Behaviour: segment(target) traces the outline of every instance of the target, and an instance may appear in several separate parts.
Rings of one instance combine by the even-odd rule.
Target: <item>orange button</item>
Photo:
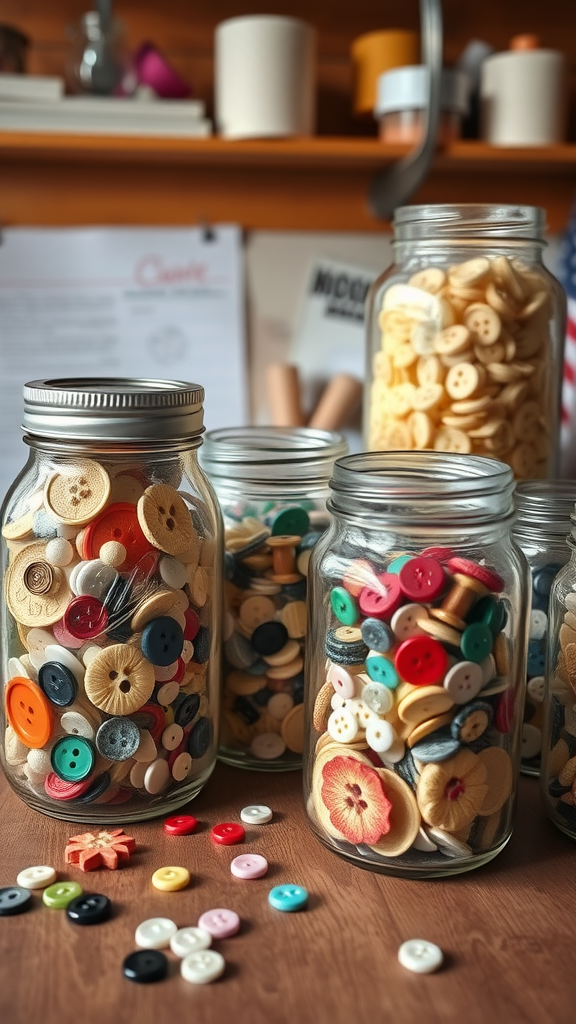
[[[35,749],[44,747],[50,737],[52,730],[52,715],[49,703],[40,688],[28,678],[22,677],[14,677],[8,683],[6,689],[6,710],[8,719],[15,733],[25,746]]]
[[[107,507],[86,529],[83,540],[84,557],[88,559],[94,559],[99,557],[99,552],[102,545],[110,541],[116,541],[120,543],[126,548],[127,554],[124,563],[117,567],[123,571],[132,570],[145,554],[154,549],[143,533],[139,523],[135,505],[127,503],[117,503]]]

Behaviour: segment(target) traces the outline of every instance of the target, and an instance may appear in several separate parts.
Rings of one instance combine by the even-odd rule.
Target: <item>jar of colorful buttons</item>
[[[549,599],[546,657],[546,687],[544,701],[544,718],[540,776],[541,793],[547,814],[556,826],[572,838],[576,840],[576,506],[571,515],[572,529],[567,538],[570,551],[569,561],[559,572],[552,584]]]
[[[329,522],[326,504],[334,459],[347,453],[347,444],[340,434],[305,428],[247,427],[208,432],[202,452],[202,463],[220,500],[225,526],[225,586],[224,663],[220,758],[233,765],[266,770],[281,770],[301,768],[304,737],[304,659],[307,631],[306,603],[308,564],[313,549]]]
[[[196,796],[215,765],[219,711],[221,600],[221,516],[212,488],[196,462],[203,429],[203,388],[183,381],[88,379],[34,381],[24,387],[24,438],[30,449],[29,461],[5,500],[2,517],[2,672],[4,687],[1,760],[12,787],[31,807],[57,817],[84,822],[131,821],[161,815]]]
[[[499,461],[454,453],[363,453],[337,460],[331,483],[331,526],[316,546],[309,582],[310,625],[307,663],[309,728],[305,758],[305,796],[314,831],[325,845],[358,865],[406,877],[433,877],[466,871],[490,860],[504,847],[511,835],[523,713],[529,572],[524,556],[511,540],[514,483],[511,469]]]
[[[545,658],[550,588],[557,574],[569,559],[570,553],[566,538],[571,529],[571,516],[576,498],[576,481],[551,480],[525,482],[517,486],[515,498],[517,516],[513,529],[513,537],[527,558],[532,573],[531,603],[527,665],[527,684],[522,735],[521,771],[525,774],[535,776],[539,775],[545,689]]]
[[[428,449],[500,458],[511,466],[517,479],[547,478],[555,473],[559,422],[559,396],[566,308],[564,291],[542,264],[544,211],[539,208],[487,205],[404,206],[394,212],[395,264],[375,282],[370,293],[368,339],[368,374],[365,397],[365,443],[368,450]]]

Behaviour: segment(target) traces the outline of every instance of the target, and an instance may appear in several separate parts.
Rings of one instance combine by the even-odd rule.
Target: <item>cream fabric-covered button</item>
[[[160,559],[159,566],[159,572],[165,584],[173,589],[178,590],[184,587],[188,578],[188,572],[186,566],[180,561],[173,557],[167,556]]]
[[[160,793],[168,784],[170,777],[170,770],[167,761],[159,758],[149,764],[144,775],[144,786],[147,792],[154,795]]]
[[[412,972],[422,974],[431,973],[437,970],[443,963],[443,954],[441,948],[427,940],[413,939],[403,943],[398,950],[398,958],[401,965]]]
[[[176,935],[178,931],[177,925],[171,920],[166,918],[153,918],[145,920],[138,925],[135,932],[135,940],[136,944],[139,948],[152,949],[161,949],[169,947],[171,942],[172,937]]]
[[[55,882],[57,878],[57,873],[54,868],[46,865],[41,865],[24,869],[19,872],[16,881],[17,885],[23,888],[31,890],[43,889]]]
[[[224,957],[219,953],[210,949],[188,954],[181,962],[181,975],[187,981],[194,984],[206,984],[215,980],[224,973],[226,963]]]
[[[212,936],[205,930],[194,926],[190,926],[177,930],[170,940],[170,947],[173,953],[178,957],[183,958],[190,954],[199,952],[210,948],[212,941]]]
[[[168,682],[167,682],[158,689],[156,696],[159,704],[162,706],[166,707],[173,703],[180,691],[180,687],[178,682],[173,680]]]
[[[72,735],[77,735],[93,741],[95,737],[95,730],[87,717],[76,711],[66,711],[61,717],[60,724],[65,733]]]

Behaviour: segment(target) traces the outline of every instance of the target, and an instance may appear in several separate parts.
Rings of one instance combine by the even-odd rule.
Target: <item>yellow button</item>
[[[182,867],[168,866],[156,870],[152,877],[152,884],[158,889],[165,891],[176,891],[184,888],[190,883],[190,873],[186,868]]]

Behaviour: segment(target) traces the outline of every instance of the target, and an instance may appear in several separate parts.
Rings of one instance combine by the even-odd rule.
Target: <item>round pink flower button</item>
[[[231,863],[231,873],[236,877],[244,879],[253,879],[262,877],[267,873],[268,867],[268,862],[264,856],[256,854],[247,854],[236,857]]]
[[[234,911],[227,909],[219,908],[207,911],[200,916],[198,923],[198,927],[208,932],[215,938],[219,939],[228,937],[237,933],[240,927],[240,918]]]

